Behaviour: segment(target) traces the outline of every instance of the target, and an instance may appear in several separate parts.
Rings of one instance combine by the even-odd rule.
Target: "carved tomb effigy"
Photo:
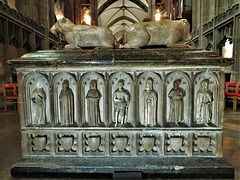
[[[177,178],[184,174],[190,177],[203,177],[200,175],[227,177],[233,177],[233,168],[222,159],[222,147],[224,100],[224,67],[232,63],[212,52],[196,49],[175,48],[171,49],[161,48],[163,49],[139,49],[133,50],[129,49],[83,50],[45,50],[27,54],[18,59],[8,61],[16,67],[18,76],[22,149],[22,159],[12,167],[12,176],[29,176],[37,173],[42,174],[65,174],[69,175],[76,174],[80,176],[96,174],[101,174],[111,178],[115,172],[140,172],[144,178],[153,175],[157,177],[169,177],[175,174]]]

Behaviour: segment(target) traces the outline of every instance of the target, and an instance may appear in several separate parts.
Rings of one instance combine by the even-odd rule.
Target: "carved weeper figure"
[[[94,26],[86,25],[76,25],[72,23],[69,19],[63,17],[63,18],[58,20],[51,28],[51,32],[56,35],[59,33],[64,35],[68,45],[65,46],[65,48],[69,48],[90,47],[102,47],[109,48],[118,47],[118,44],[115,37],[112,33],[111,30],[105,27]]]
[[[101,122],[100,116],[99,99],[101,98],[101,94],[97,88],[97,82],[96,80],[92,80],[90,83],[90,88],[86,96],[87,100],[87,105],[88,121],[89,125],[96,126],[100,124]]]
[[[170,108],[169,117],[169,121],[176,123],[181,122],[183,119],[183,99],[185,95],[185,91],[181,88],[179,87],[181,83],[181,81],[182,80],[178,79],[173,82],[173,87],[169,93],[168,96],[170,99]]]
[[[196,123],[199,124],[209,124],[207,123],[211,122],[212,112],[212,106],[211,106],[213,99],[213,95],[211,91],[208,88],[209,81],[208,80],[204,80],[201,82],[201,86],[197,93],[197,104]]]
[[[141,99],[141,112],[143,113],[141,117],[142,117],[142,121],[141,123],[147,126],[152,126],[156,125],[156,121],[157,103],[157,97],[156,93],[153,89],[153,83],[152,79],[148,78],[146,82],[146,89],[143,91]]]
[[[178,20],[174,21],[169,19],[161,19],[163,20],[152,22],[141,22],[132,24],[126,33],[125,39],[126,43],[123,48],[137,48],[142,47],[148,45],[162,45],[173,46],[180,42],[181,40],[186,41],[190,41],[192,37],[190,33],[190,26],[189,22],[185,19]],[[184,45],[178,45],[181,47]]]
[[[33,125],[36,125],[45,124],[46,114],[46,94],[43,88],[35,88],[31,96],[32,104],[32,121]]]
[[[127,90],[123,88],[124,86],[124,82],[123,80],[119,80],[117,84],[117,88],[119,88],[114,92],[113,96],[114,106],[114,118],[116,125],[115,123],[116,128],[119,122],[122,125],[127,122],[128,114],[128,106],[130,102],[130,94]]]
[[[72,90],[69,87],[69,82],[68,80],[64,80],[62,84],[62,89],[59,96],[60,104],[60,121],[61,125],[66,125],[73,124],[74,122],[74,98]]]

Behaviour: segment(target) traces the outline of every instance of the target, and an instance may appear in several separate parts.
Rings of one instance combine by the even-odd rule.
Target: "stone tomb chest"
[[[145,49],[129,50],[125,49],[107,50],[63,50],[59,51],[45,50],[27,54],[18,59],[8,61],[15,66],[18,74],[22,152],[23,159],[14,165],[12,169],[12,176],[21,176],[58,174],[70,176],[74,174],[80,177],[96,174],[110,178],[118,172],[139,172],[143,178],[158,177],[170,177],[175,174],[178,179],[181,175],[191,177],[216,176],[232,178],[234,169],[222,159],[222,144],[224,103],[224,67],[232,63],[212,52],[196,49],[164,49]]]

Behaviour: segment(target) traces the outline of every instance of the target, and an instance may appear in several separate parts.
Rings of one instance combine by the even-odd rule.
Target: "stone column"
[[[49,28],[50,30],[49,23],[49,0],[41,0],[43,1],[39,1],[39,7],[41,15],[39,18],[40,18],[39,22],[45,27],[44,35],[45,35],[44,39],[42,41],[42,45],[41,45],[43,49],[48,49],[49,47]]]
[[[5,83],[9,83],[10,81],[10,68],[8,64],[7,65],[7,61],[9,58],[9,30],[8,25],[9,21],[5,19],[3,22],[3,35],[5,38],[4,45],[3,43],[4,60],[3,58],[4,64],[4,72],[5,78],[4,78]]]
[[[240,26],[240,17],[238,16],[234,18],[234,25],[233,23],[234,30],[234,34],[233,38],[234,36],[233,43],[234,41],[233,50],[233,57],[235,60],[235,64],[233,66],[233,72],[231,76],[231,81],[235,82],[239,82],[240,76],[240,55],[239,51],[240,43],[240,34],[239,30]]]
[[[91,24],[94,25],[98,25],[98,1],[94,0],[90,0],[90,4],[91,18]]]
[[[148,12],[149,10],[150,17],[153,22],[155,20],[155,16],[156,4],[156,0],[151,0],[153,1],[149,1]]]

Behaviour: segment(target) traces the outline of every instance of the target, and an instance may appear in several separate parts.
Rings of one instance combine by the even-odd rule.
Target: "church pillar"
[[[240,55],[239,51],[240,43],[240,30],[239,32],[240,24],[240,17],[238,16],[234,18],[234,25],[233,23],[234,30],[234,34],[233,38],[234,36],[233,43],[234,41],[233,48],[233,57],[235,61],[234,65],[233,66],[233,71],[231,79],[231,81],[235,82],[239,82],[240,76]]]
[[[148,9],[150,16],[151,20],[154,21],[155,19],[156,4],[156,0],[151,0],[153,1],[149,1],[149,7],[148,5],[149,9]]]
[[[42,39],[41,46],[42,49],[48,49],[49,47],[49,28],[50,30],[49,23],[49,18],[48,14],[49,10],[49,0],[41,0],[43,1],[39,1],[39,7],[38,7],[40,10],[41,16],[39,16],[40,20],[39,18],[40,25],[41,23],[44,27],[44,38]]]
[[[94,0],[90,0],[90,5],[91,19],[91,24],[94,25],[98,25],[98,1]]]
[[[6,83],[10,83],[11,79],[10,76],[11,72],[10,74],[10,68],[8,64],[7,65],[7,61],[9,58],[9,30],[8,25],[9,21],[5,19],[3,22],[3,28],[2,26],[3,30],[4,41],[3,48],[3,54],[4,60],[3,58],[4,64],[4,76],[5,74],[4,81]]]

